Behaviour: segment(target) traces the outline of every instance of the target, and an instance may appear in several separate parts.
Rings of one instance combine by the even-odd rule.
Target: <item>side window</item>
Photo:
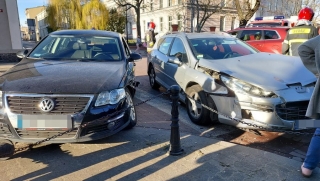
[[[279,39],[279,36],[276,31],[270,30],[265,30],[265,35],[264,39]]]
[[[263,30],[244,30],[241,35],[240,38],[241,40],[246,41],[259,40],[261,39],[262,31]]]
[[[159,42],[158,47],[158,49],[161,53],[166,54],[168,53],[170,46],[171,43],[173,39],[172,37],[169,37],[165,38],[163,41],[159,40],[162,42]]]
[[[183,43],[181,39],[177,38],[175,38],[173,43],[172,46],[169,56],[173,57],[177,57],[180,61],[186,63],[184,62],[188,62],[188,60],[185,48]]]

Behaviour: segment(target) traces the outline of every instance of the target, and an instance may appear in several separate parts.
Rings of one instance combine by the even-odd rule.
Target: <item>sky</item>
[[[28,26],[25,24],[26,20],[25,9],[28,8],[36,7],[38,6],[42,6],[47,4],[47,0],[17,0],[18,10],[19,14],[20,24],[22,26]]]

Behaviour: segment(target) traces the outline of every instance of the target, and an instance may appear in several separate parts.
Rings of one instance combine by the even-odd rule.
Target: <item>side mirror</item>
[[[175,64],[179,66],[183,65],[182,64],[182,62],[176,57],[172,58],[169,58],[168,62],[171,63]]]
[[[26,49],[18,52],[17,53],[16,55],[20,61],[22,58],[23,60],[24,56],[25,58],[28,53],[28,50]]]
[[[131,53],[130,56],[129,61],[138,61],[142,59],[142,56],[140,54],[136,53]]]

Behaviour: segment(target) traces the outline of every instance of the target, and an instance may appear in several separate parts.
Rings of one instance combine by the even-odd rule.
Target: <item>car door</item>
[[[174,37],[166,37],[161,39],[160,38],[157,50],[153,55],[152,59],[154,68],[156,74],[156,78],[157,82],[158,82],[166,88],[170,87],[169,86],[169,84],[165,81],[167,77],[165,74],[165,65],[168,61],[168,54],[173,38]]]
[[[173,42],[168,56],[170,60],[179,60],[179,64],[178,62],[173,63],[169,61],[164,65],[164,72],[166,77],[165,82],[170,86],[178,84],[181,87],[184,81],[186,72],[188,68],[188,59],[185,47],[183,42],[180,38],[176,37]]]

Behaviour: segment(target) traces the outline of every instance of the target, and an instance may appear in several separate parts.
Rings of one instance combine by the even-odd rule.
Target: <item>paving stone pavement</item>
[[[252,180],[272,180],[279,181],[320,180],[319,168],[316,169],[313,177],[307,179],[302,177],[300,173],[300,162],[271,153],[206,137],[195,136],[181,132],[180,146],[184,151],[183,155],[175,156],[168,154],[170,147],[169,141],[171,132],[168,130],[140,127],[136,127],[131,130],[127,130],[105,139],[97,141],[86,143],[41,146],[33,150],[16,154],[12,159],[0,162],[0,180],[116,180],[155,180],[159,181],[166,180],[241,180],[245,181]]]

